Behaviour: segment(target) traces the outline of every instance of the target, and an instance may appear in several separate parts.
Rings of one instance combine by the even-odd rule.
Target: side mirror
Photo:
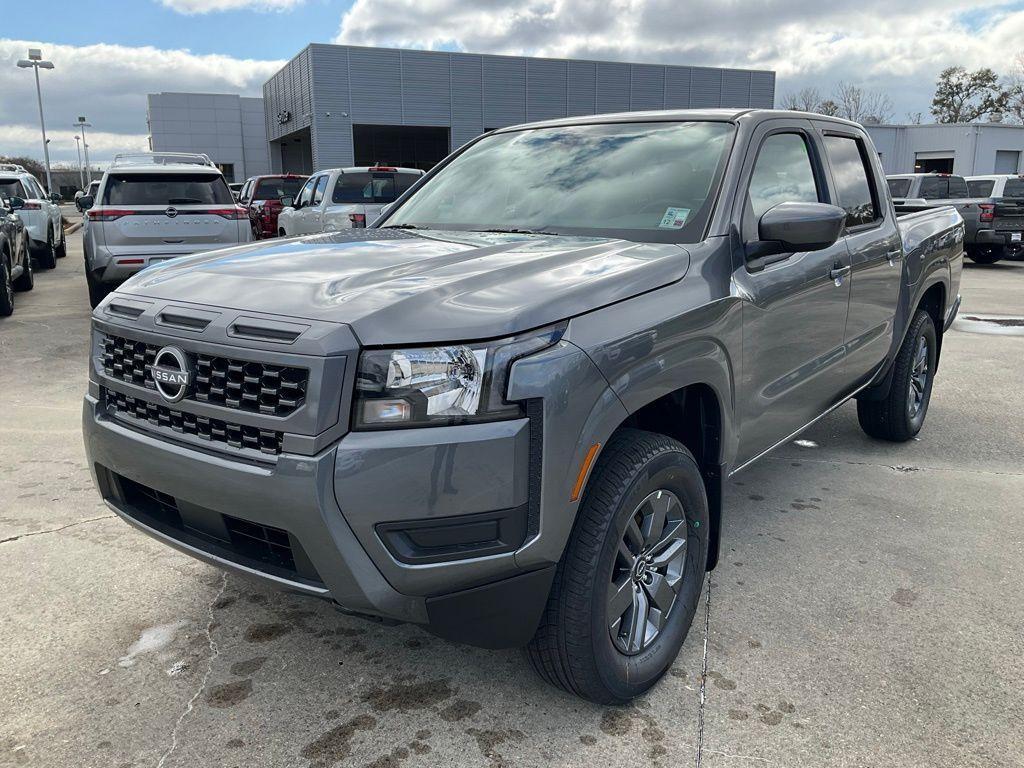
[[[758,224],[759,242],[750,244],[747,256],[757,258],[775,254],[823,250],[835,244],[843,231],[846,213],[842,208],[829,204],[810,202],[784,202],[773,207],[763,214]]]
[[[59,204],[62,200],[62,196],[58,193],[50,193],[49,198],[53,203],[57,203]]]
[[[290,196],[283,196],[280,200],[282,207],[294,207],[294,198]]]
[[[92,208],[94,204],[94,197],[91,195],[84,195],[79,198],[78,203],[80,210],[87,210]]]
[[[11,210],[18,210],[23,209],[25,205],[25,201],[23,198],[15,196],[10,198],[9,202],[9,206]]]

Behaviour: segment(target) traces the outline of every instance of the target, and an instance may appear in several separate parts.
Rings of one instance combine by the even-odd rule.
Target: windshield
[[[551,127],[496,134],[479,141],[438,172],[385,222],[384,227],[399,226],[454,230],[512,230],[615,237],[650,242],[693,242],[700,239],[714,200],[714,193],[735,128],[731,123],[702,121],[698,122],[651,122]]]
[[[110,174],[105,187],[103,204],[108,205],[170,205],[203,204],[234,205],[234,200],[222,176],[210,174],[169,174],[165,173],[143,174],[134,173],[130,174]]]
[[[270,178],[259,181],[255,191],[252,196],[254,200],[279,200],[283,197],[290,197],[295,198],[305,182],[306,177],[296,178]]]

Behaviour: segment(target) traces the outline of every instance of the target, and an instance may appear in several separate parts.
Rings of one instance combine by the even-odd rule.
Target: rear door
[[[165,172],[119,172],[111,170],[103,189],[102,206],[89,212],[93,224],[101,223],[105,244],[112,254],[177,255],[231,245],[240,242],[240,224],[247,217],[243,209],[238,207],[220,173],[197,171]]]
[[[992,227],[998,233],[1003,234],[1010,245],[1021,245],[1024,234],[1024,177],[1015,176],[1005,179],[1001,195],[995,199],[995,206]]]
[[[322,206],[329,174],[320,174],[311,177],[303,188],[299,200],[301,206],[297,208],[293,219],[295,223],[294,234],[307,234],[318,233],[322,231],[323,212]]]
[[[835,130],[833,125],[824,124],[823,144],[830,171],[835,203],[847,211],[844,238],[850,254],[851,276],[850,303],[845,335],[847,377],[856,387],[870,377],[887,355],[894,331],[895,312],[901,287],[903,250],[900,235],[886,198],[880,168],[863,137],[854,131]]]
[[[841,239],[835,245],[819,251],[777,254],[769,263],[745,261],[735,277],[747,299],[743,311],[742,373],[738,408],[742,415],[739,465],[748,462],[809,423],[839,400],[845,389],[843,344],[850,293],[849,252]],[[742,239],[747,244],[758,241],[758,220],[768,209],[782,202],[831,202],[820,145],[809,121],[778,121],[766,122],[752,137],[752,154],[745,159],[745,185],[740,195]]]

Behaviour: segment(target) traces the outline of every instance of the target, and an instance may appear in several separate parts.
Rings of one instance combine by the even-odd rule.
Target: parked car
[[[25,201],[17,197],[12,198],[0,197],[0,317],[9,316],[14,312],[14,292],[19,291],[32,291],[34,284],[33,264],[29,249],[29,236],[19,213],[24,207]]]
[[[920,432],[928,409],[944,332],[958,312],[964,224],[950,206],[896,218],[876,151],[861,125],[806,113],[746,110],[670,111],[570,118],[496,130],[460,148],[399,199],[373,226],[315,238],[254,244],[167,263],[133,277],[94,312],[90,383],[83,417],[88,461],[105,502],[131,525],[202,560],[292,591],[331,600],[348,612],[419,624],[446,638],[492,648],[525,645],[534,667],[547,681],[597,702],[624,702],[651,688],[673,664],[694,617],[705,576],[719,559],[724,482],[853,396],[862,428],[873,437],[900,443]]]
[[[101,180],[96,196],[85,195],[78,202],[86,212],[89,222],[83,237],[87,282],[91,306],[95,307],[115,287],[133,274],[151,265],[184,255],[247,242],[251,239],[247,212],[235,203],[221,173],[207,156],[167,152],[117,155]]]
[[[245,183],[229,183],[228,187],[235,201],[238,201],[240,193]]]
[[[283,209],[278,216],[278,236],[292,236],[365,227],[376,219],[385,205],[392,203],[421,178],[425,172],[418,169],[380,166],[331,169],[319,172],[310,177],[294,199],[282,198]]]
[[[1003,257],[1019,255],[1024,245],[1021,240],[1024,235],[1024,175],[1013,174],[967,177],[967,183],[972,197],[986,198],[986,224],[979,237],[989,246],[990,260],[981,263],[991,263]]]
[[[95,196],[99,188],[100,180],[92,180],[85,190],[81,190],[75,194],[75,198],[74,200],[76,208],[80,211],[82,211],[80,204],[80,200],[82,196],[90,196],[95,198]],[[83,217],[84,221],[87,217]]]
[[[955,207],[965,221],[965,254],[977,263],[989,264],[999,260],[1003,255],[1000,249],[994,247],[990,234],[994,205],[987,196],[975,196],[970,193],[965,177],[942,173],[923,173],[919,174],[900,174],[887,176],[887,183],[898,215],[949,206]]]
[[[22,199],[25,205],[19,211],[19,217],[23,220],[30,239],[30,250],[40,268],[51,269],[56,266],[56,259],[66,256],[66,243],[59,203],[59,194],[48,195],[35,177],[20,165],[0,164],[0,197]]]
[[[278,234],[278,216],[283,207],[282,198],[295,199],[308,177],[294,174],[278,174],[253,177],[247,180],[240,195],[240,203],[247,208],[252,231],[253,239],[273,238]]]

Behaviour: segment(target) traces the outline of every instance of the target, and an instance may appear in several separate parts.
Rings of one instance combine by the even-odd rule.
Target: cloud
[[[161,0],[163,6],[182,14],[191,15],[240,10],[252,10],[264,12],[275,11],[288,11],[305,2],[305,0]]]
[[[483,0],[471,4],[459,0],[357,0],[343,18],[335,41],[348,44],[453,49],[479,52],[771,69],[778,73],[778,95],[811,84],[827,90],[840,79],[889,92],[902,118],[904,111],[927,111],[937,73],[948,65],[989,66],[1005,73],[1024,38],[1024,12],[989,0],[935,0],[926,4],[868,0],[855,3],[824,3],[807,0],[694,0],[681,4],[676,0]]]
[[[77,161],[71,126],[79,115],[85,115],[94,126],[90,135],[90,158],[99,161],[110,158],[117,150],[138,148],[138,137],[146,135],[146,94],[164,91],[208,92],[260,96],[263,83],[283,65],[283,61],[246,60],[220,55],[198,55],[185,50],[164,50],[152,47],[131,47],[105,44],[74,46],[35,41],[0,39],[0,148],[0,153],[41,156],[34,80],[31,71],[19,69],[14,64],[31,47],[42,48],[44,57],[54,62],[55,69],[40,73],[52,160]],[[37,133],[26,141],[24,127],[32,127]],[[117,146],[116,136],[123,136],[124,146]],[[94,137],[107,136],[102,146]]]

